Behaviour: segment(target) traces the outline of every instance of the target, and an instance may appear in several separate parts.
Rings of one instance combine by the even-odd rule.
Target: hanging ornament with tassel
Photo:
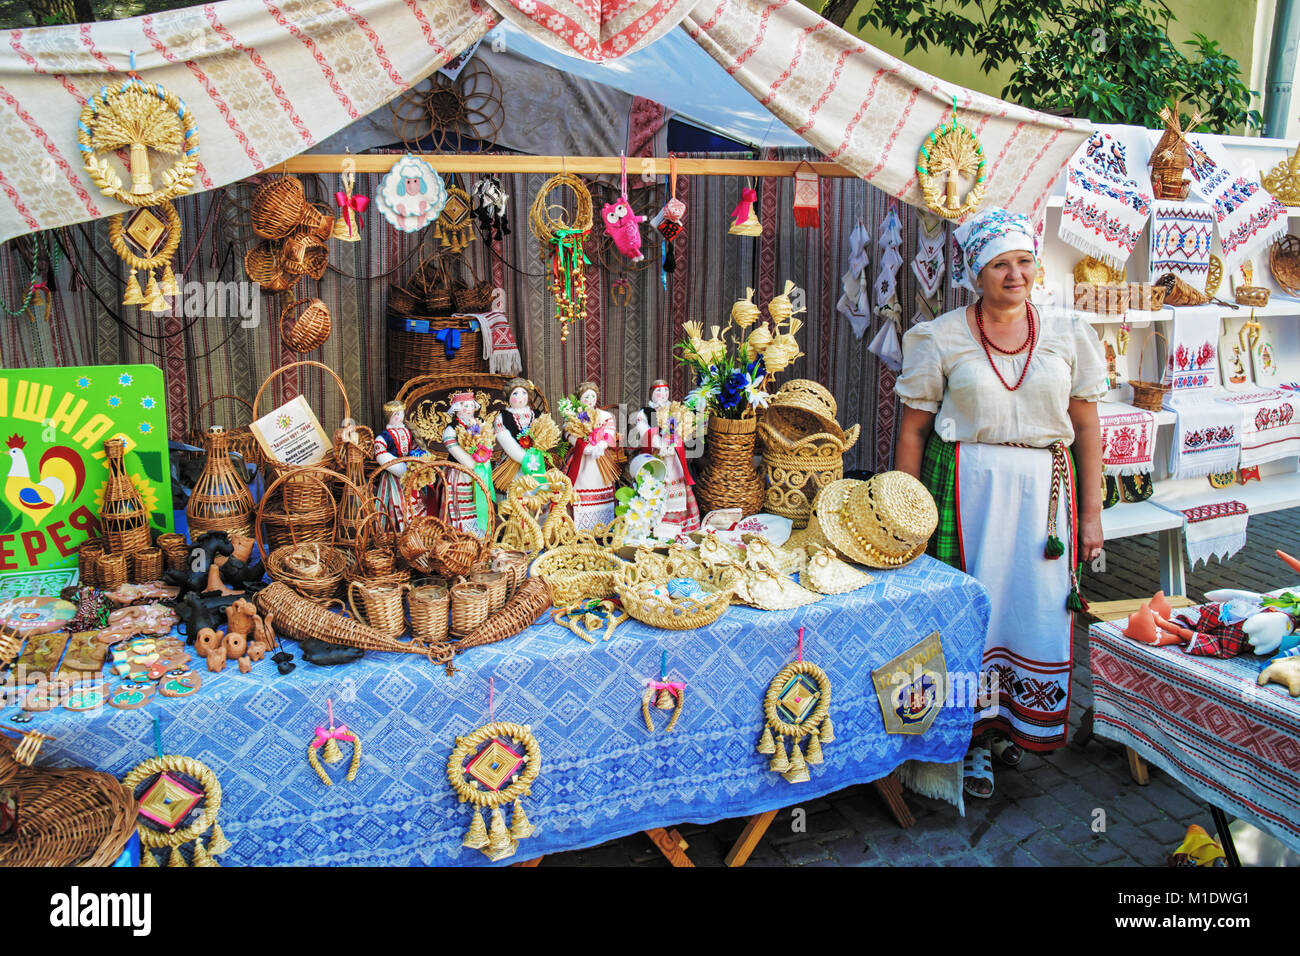
[[[353,243],[361,240],[360,230],[362,223],[361,215],[369,204],[369,197],[354,195],[355,183],[355,161],[350,156],[345,158],[341,178],[342,189],[335,192],[335,199],[340,211],[332,230],[332,239]]]
[[[446,201],[434,227],[434,236],[441,243],[442,247],[454,255],[458,255],[475,239],[472,226],[472,208],[469,194],[458,185],[449,185],[446,190],[447,196]]]
[[[742,191],[741,198],[731,213],[732,223],[728,230],[729,234],[756,237],[762,235],[762,226],[757,217],[754,208],[758,198],[756,191],[747,184]]]
[[[182,231],[180,217],[170,202],[163,202],[155,206],[145,207],[111,217],[109,225],[109,240],[114,251],[131,269],[122,301],[124,305],[138,305],[148,312],[160,314],[170,311],[171,307],[166,299],[180,295],[180,287],[172,269],[171,261],[179,246]],[[144,287],[136,272],[143,272]]]
[[[144,761],[128,773],[122,782],[126,790],[135,796],[138,808],[137,829],[139,836],[142,868],[160,866],[155,850],[166,851],[166,867],[219,867],[214,857],[230,849],[231,845],[216,822],[222,799],[221,786],[211,769],[193,758],[179,755],[162,755],[157,717],[154,726],[156,748],[159,755]],[[182,851],[188,844],[190,852],[189,863]]]
[[[793,215],[796,226],[800,228],[818,228],[820,224],[819,208],[820,204],[820,178],[811,164],[804,159],[795,170],[794,177]]]
[[[655,729],[651,712],[651,705],[660,710],[671,711],[672,715],[664,729],[665,733],[672,732],[680,716],[684,702],[684,681],[668,681],[667,671],[666,650],[661,656],[660,678],[648,680],[646,691],[642,698],[642,714],[648,732],[653,734]]]
[[[676,268],[674,241],[685,232],[682,221],[687,211],[686,204],[676,197],[677,173],[677,158],[674,153],[670,158],[670,170],[669,175],[670,197],[666,204],[651,220],[651,225],[658,229],[663,238],[665,253],[662,268],[665,273],[673,273]]]
[[[472,816],[462,847],[479,850],[493,862],[508,858],[517,851],[519,843],[537,832],[525,813],[522,798],[529,795],[541,768],[540,747],[529,726],[494,720],[494,680],[489,680],[489,723],[458,739],[447,763],[448,778],[460,801],[472,805]],[[504,808],[510,806],[510,823],[507,828]],[[490,825],[484,822],[483,811],[489,811]]]
[[[332,704],[332,699],[327,699],[327,705],[329,728],[316,727],[314,738],[308,746],[307,756],[310,764],[325,786],[332,786],[332,782],[321,762],[322,757],[326,764],[336,764],[345,758],[338,742],[350,743],[353,747],[351,762],[345,780],[353,783],[359,770],[361,758],[361,744],[357,736],[344,725],[335,726]]]
[[[765,725],[756,749],[758,753],[769,756],[769,771],[782,774],[789,783],[807,782],[810,778],[809,766],[823,763],[823,747],[834,739],[829,710],[831,691],[829,678],[821,668],[803,659],[804,628],[800,627],[798,637],[797,660],[783,668],[772,680],[764,698]],[[791,738],[791,745],[787,755],[785,737]]]

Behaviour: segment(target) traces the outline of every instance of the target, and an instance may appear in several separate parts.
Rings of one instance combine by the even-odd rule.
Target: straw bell
[[[829,714],[822,722],[819,735],[822,743],[827,744],[834,742],[833,726]]]
[[[510,835],[516,842],[530,837],[536,832],[536,828],[530,822],[526,814],[521,799],[516,799],[513,805]]]
[[[208,851],[211,855],[215,856],[225,852],[230,849],[232,845],[226,837],[218,824],[214,822],[208,846]]]
[[[476,808],[473,813],[470,827],[462,842],[462,846],[468,849],[485,849],[489,844],[489,837],[480,811]]]
[[[197,868],[201,867],[206,868],[221,866],[211,856],[208,851],[203,845],[202,840],[196,840],[193,855],[193,861],[192,865]]]
[[[818,733],[814,731],[811,735],[807,750],[806,759],[806,763],[810,765],[817,765],[822,764],[824,760]]]
[[[322,758],[326,764],[335,764],[339,762],[343,759],[343,755],[337,741],[331,737],[326,743],[322,751]]]
[[[169,857],[167,867],[172,868],[184,868],[188,866],[183,857],[178,846],[173,846]]]
[[[810,774],[803,754],[796,740],[793,747],[788,769],[783,773],[783,777],[790,783],[806,782],[810,780]]]
[[[159,867],[157,859],[151,850],[142,848],[140,858],[140,868],[155,868]]]
[[[775,753],[769,762],[769,770],[778,773],[784,773],[788,771],[791,765],[787,756],[783,737],[777,737]]]
[[[130,277],[127,283],[125,293],[122,302],[123,305],[141,305],[148,302],[141,289],[134,270],[131,271]]]
[[[495,862],[513,855],[517,848],[517,843],[511,836],[504,822],[504,814],[500,807],[495,807],[492,812],[492,819],[489,832],[489,844],[485,852],[489,859]]]
[[[167,263],[164,269],[163,278],[161,285],[161,290],[163,295],[173,297],[180,294],[179,287],[170,263]]]
[[[765,725],[759,742],[756,749],[757,753],[765,755],[771,755],[775,753],[775,744],[769,727]]]
[[[658,694],[655,706],[661,710],[673,710],[676,705],[675,701],[670,691],[666,689],[661,689]]]

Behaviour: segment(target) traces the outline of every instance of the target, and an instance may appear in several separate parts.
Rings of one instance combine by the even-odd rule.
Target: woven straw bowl
[[[625,564],[615,553],[590,545],[569,545],[552,549],[542,554],[532,565],[530,576],[544,578],[552,591],[554,605],[558,607],[571,607],[589,599],[604,599],[615,595],[615,575]]]
[[[1122,268],[1117,269],[1094,257],[1088,256],[1076,263],[1073,270],[1075,283],[1102,286],[1113,286],[1123,284],[1126,280],[1126,270]]]
[[[867,481],[843,479],[825,487],[814,502],[814,510],[821,532],[839,552],[855,563],[880,568],[898,567],[911,561],[924,551],[929,538],[938,524],[938,513],[933,499],[921,483],[906,473],[895,471],[877,475]]]
[[[823,386],[810,380],[796,379],[783,384],[770,401],[764,420],[787,437],[796,440],[807,435],[824,432],[843,440],[845,433],[836,418],[837,407],[834,399]]]
[[[691,576],[700,583],[703,593],[697,598],[675,599],[645,596],[646,589],[665,583],[669,577],[661,577],[655,562],[626,563],[615,577],[617,595],[629,615],[647,625],[667,630],[687,630],[709,625],[718,619],[730,605],[733,593],[732,589],[721,584],[722,569],[695,575],[686,575],[669,572],[670,577],[680,577]]]

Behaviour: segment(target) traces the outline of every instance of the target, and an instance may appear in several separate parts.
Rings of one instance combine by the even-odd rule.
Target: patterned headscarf
[[[976,293],[975,279],[983,267],[998,256],[1010,251],[1027,250],[1038,256],[1038,245],[1034,230],[1026,216],[995,207],[982,213],[957,228],[953,233],[957,246],[953,260],[954,282]]]

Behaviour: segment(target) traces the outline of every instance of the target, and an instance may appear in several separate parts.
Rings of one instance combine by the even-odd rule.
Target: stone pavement
[[[917,823],[908,830],[899,829],[870,785],[859,786],[782,810],[748,861],[750,866],[809,866],[874,865],[911,866],[1064,865],[1161,866],[1193,822],[1215,832],[1207,806],[1157,768],[1150,767],[1150,785],[1138,786],[1130,779],[1123,746],[1094,736],[1083,748],[1074,743],[1044,758],[1028,753],[1018,770],[995,769],[995,794],[990,800],[967,800],[964,819],[948,803],[907,793]],[[1293,583],[1295,576],[1272,553],[1277,547],[1300,555],[1300,510],[1251,516],[1248,546],[1221,566],[1216,560],[1187,571],[1189,598],[1202,601],[1204,591],[1220,587],[1266,590]],[[1084,592],[1092,601],[1150,596],[1159,585],[1155,534],[1117,541],[1107,546],[1107,574],[1084,576]],[[638,834],[588,849],[546,857],[545,865],[590,866],[669,865],[645,835]],[[745,824],[741,818],[704,825],[684,825],[677,828],[690,845],[688,854],[697,866],[719,866]],[[1075,625],[1071,733],[1092,701],[1086,627]],[[795,833],[793,807],[806,811],[803,831]],[[1105,831],[1092,831],[1098,809],[1104,812]]]

